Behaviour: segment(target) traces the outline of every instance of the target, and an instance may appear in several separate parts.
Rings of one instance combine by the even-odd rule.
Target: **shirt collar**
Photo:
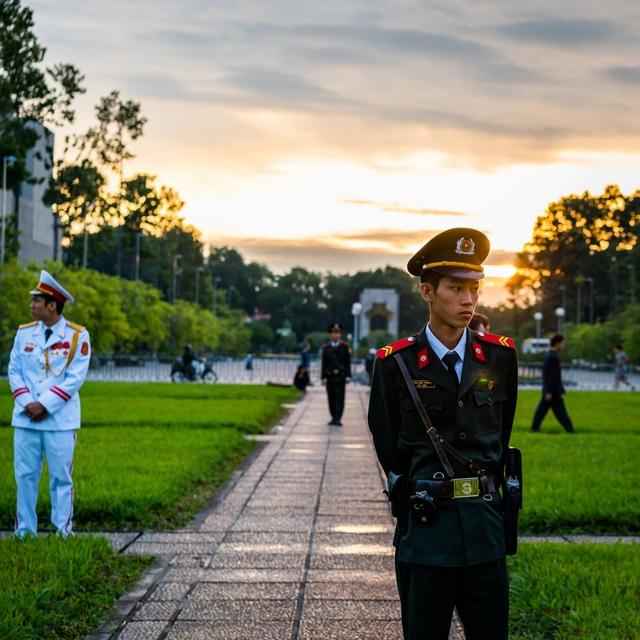
[[[458,354],[460,361],[464,361],[467,338],[467,334],[466,329],[454,349],[450,349],[439,340],[432,331],[428,322],[426,328],[426,334],[428,342],[434,352],[440,360],[449,352],[454,351]]]
[[[61,315],[57,323],[49,327],[41,321],[39,321],[38,326],[43,335],[47,328],[52,329],[52,335],[55,334],[62,336],[64,335],[66,326],[66,321],[62,315]]]
[[[339,346],[340,345],[340,341],[330,341],[331,346],[334,347],[334,348]]]

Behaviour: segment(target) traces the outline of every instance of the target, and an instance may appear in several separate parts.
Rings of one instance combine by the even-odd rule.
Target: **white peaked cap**
[[[65,302],[74,303],[75,301],[74,297],[54,279],[52,275],[45,270],[41,270],[40,277],[40,281],[36,289],[30,291],[30,295],[49,295],[60,302],[67,303]]]

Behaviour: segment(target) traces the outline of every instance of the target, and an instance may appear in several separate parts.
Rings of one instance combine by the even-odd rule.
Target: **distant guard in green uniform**
[[[508,638],[508,584],[504,521],[504,503],[499,487],[519,487],[517,478],[505,477],[504,471],[517,398],[517,359],[512,339],[467,328],[478,300],[479,280],[483,278],[482,263],[489,253],[489,240],[483,233],[466,227],[443,231],[424,245],[408,263],[408,272],[420,278],[420,293],[429,306],[429,323],[417,333],[378,350],[372,381],[368,419],[379,461],[388,477],[393,514],[398,517],[395,537],[397,585],[400,593],[404,640],[447,640],[455,606],[469,640],[499,640]],[[514,536],[507,535],[507,545],[514,553]]]

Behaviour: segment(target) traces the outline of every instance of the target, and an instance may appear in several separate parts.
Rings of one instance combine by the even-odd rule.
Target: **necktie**
[[[452,379],[454,383],[456,391],[459,387],[459,381],[455,366],[459,358],[458,354],[455,352],[448,352],[442,359],[447,368]]]
[[[48,341],[53,331],[51,328],[46,328],[44,333],[45,337],[45,345]]]

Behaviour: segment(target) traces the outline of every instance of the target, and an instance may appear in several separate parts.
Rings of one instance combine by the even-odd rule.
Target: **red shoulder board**
[[[416,338],[414,336],[410,336],[398,340],[378,350],[376,354],[378,358],[382,359],[394,353],[415,343]]]
[[[481,340],[488,343],[513,348],[515,348],[515,343],[513,339],[508,337],[490,333],[478,331],[474,332],[476,337]]]

